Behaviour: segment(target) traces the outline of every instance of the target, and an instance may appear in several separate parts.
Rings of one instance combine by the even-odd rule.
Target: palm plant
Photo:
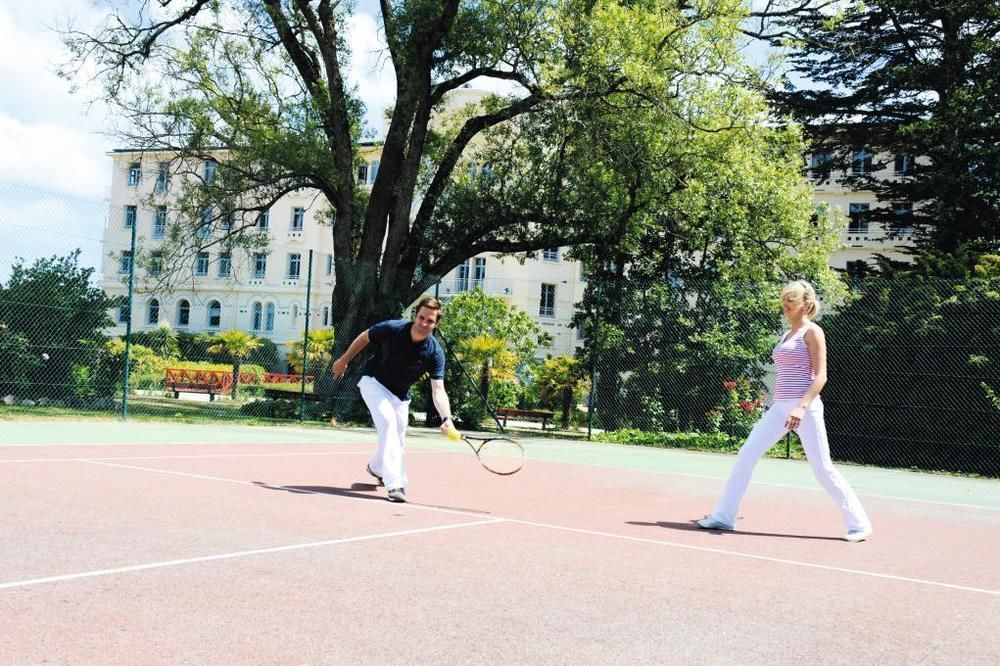
[[[213,338],[215,342],[208,348],[209,353],[226,355],[232,360],[233,368],[233,377],[231,395],[234,400],[238,397],[238,393],[240,369],[243,361],[261,346],[262,342],[258,337],[237,329],[230,329],[216,334]]]
[[[323,328],[312,331],[308,334],[308,342],[307,367],[303,367],[303,343],[301,339],[293,342],[285,343],[288,349],[286,360],[291,370],[297,373],[302,373],[306,368],[319,369],[326,368],[331,364],[335,337],[334,328]]]
[[[536,371],[536,378],[541,398],[548,403],[559,403],[561,411],[561,426],[565,429],[569,427],[569,420],[575,394],[586,387],[587,383],[583,376],[584,369],[578,360],[565,356],[546,359]]]
[[[492,380],[505,381],[513,380],[515,376],[514,370],[517,362],[517,356],[510,348],[508,340],[483,333],[467,340],[462,341],[459,346],[459,355],[462,362],[478,372],[479,389],[482,396],[489,396],[490,385]]]

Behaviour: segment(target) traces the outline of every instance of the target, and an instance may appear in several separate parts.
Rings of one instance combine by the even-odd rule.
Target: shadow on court
[[[327,495],[385,502],[386,498],[377,494],[377,485],[369,483],[353,483],[350,488],[344,488],[329,486],[313,486],[295,485],[291,486],[275,485],[260,481],[252,481],[253,485],[269,490],[282,491],[295,494],[314,494]],[[407,503],[415,506],[487,515],[492,513],[484,510],[420,503],[411,501]]]
[[[843,541],[838,537],[777,533],[742,531],[712,530],[706,530],[695,525],[694,521],[681,523],[664,521],[654,522],[626,521],[626,524],[639,526],[654,527],[684,531],[703,532],[707,534],[733,536],[758,536],[789,539],[812,540]]]

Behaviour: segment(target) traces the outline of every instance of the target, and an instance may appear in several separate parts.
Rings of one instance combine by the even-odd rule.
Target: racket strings
[[[481,464],[489,470],[498,474],[511,474],[519,470],[524,465],[525,455],[523,448],[515,441],[504,438],[495,438],[484,442],[477,451]]]

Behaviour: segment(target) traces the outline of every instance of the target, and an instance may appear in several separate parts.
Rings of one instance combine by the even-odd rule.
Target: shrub
[[[742,440],[723,433],[680,432],[645,431],[634,429],[623,429],[598,434],[594,439],[601,442],[668,448],[676,448],[734,452],[742,445]]]

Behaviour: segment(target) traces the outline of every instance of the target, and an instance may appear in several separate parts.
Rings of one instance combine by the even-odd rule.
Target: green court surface
[[[22,421],[0,420],[0,446],[117,445],[295,444],[374,443],[374,431],[366,428],[178,424],[151,422],[125,422],[110,420],[32,420]],[[592,443],[584,441],[520,437],[530,459],[594,466],[647,471],[652,474],[677,475],[714,480],[724,480],[734,459],[731,455],[631,446]],[[1000,509],[1000,481],[841,464],[839,468],[860,495],[914,501]],[[757,463],[753,483],[821,491],[806,461],[764,459]],[[456,446],[433,429],[411,428],[407,445],[416,448],[447,449]]]

